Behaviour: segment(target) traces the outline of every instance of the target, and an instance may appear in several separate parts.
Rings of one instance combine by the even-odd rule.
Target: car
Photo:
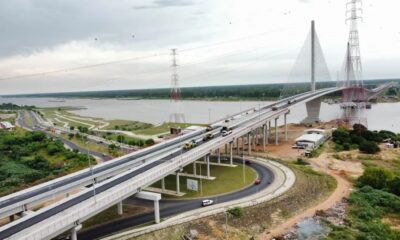
[[[278,109],[278,107],[274,106],[273,108],[272,106],[272,111],[277,111]]]
[[[251,165],[251,161],[247,160],[245,162],[246,165]]]
[[[228,135],[232,133],[232,130],[224,130],[223,129],[222,134],[223,137]]]
[[[228,119],[226,119],[225,122],[226,123],[230,122],[230,120]]]
[[[202,206],[204,207],[205,206],[209,206],[213,204],[215,202],[213,200],[207,199],[202,201]]]
[[[260,181],[262,180],[259,179],[255,180],[254,184],[257,185],[258,185],[262,182]]]

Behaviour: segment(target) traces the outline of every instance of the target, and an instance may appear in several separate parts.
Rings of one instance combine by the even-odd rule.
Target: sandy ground
[[[332,207],[344,197],[348,197],[352,187],[351,183],[347,179],[346,175],[356,176],[360,176],[363,172],[361,161],[348,161],[338,160],[334,158],[332,153],[323,152],[318,158],[308,159],[314,169],[328,174],[335,178],[337,182],[337,187],[333,193],[326,199],[322,202],[315,206],[307,209],[301,213],[287,220],[283,223],[270,230],[267,231],[258,237],[258,239],[271,239],[275,236],[278,236],[283,234],[304,218],[313,216],[317,210],[326,210]],[[285,160],[290,160],[292,161],[301,156],[302,150],[293,149],[290,147],[294,144],[294,139],[303,134],[305,127],[297,125],[291,125],[289,128],[289,141],[277,146],[273,145],[268,145],[266,156],[275,157]],[[333,126],[322,126],[327,129]]]
[[[330,170],[324,167],[320,167],[318,163],[315,164],[315,168],[321,171],[329,174],[335,178],[337,182],[337,187],[333,193],[325,200],[317,205],[311,208],[307,209],[302,213],[291,218],[287,220],[282,224],[279,225],[273,229],[261,235],[258,239],[271,239],[276,236],[283,234],[304,218],[314,216],[317,210],[326,210],[332,207],[344,197],[348,197],[350,193],[352,186],[350,182],[337,171]],[[314,167],[314,163],[317,162],[317,159],[312,161]]]

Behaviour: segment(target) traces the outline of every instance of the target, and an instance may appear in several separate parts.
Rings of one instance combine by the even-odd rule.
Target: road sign
[[[187,179],[187,190],[198,191],[198,181],[196,180],[191,179]]]

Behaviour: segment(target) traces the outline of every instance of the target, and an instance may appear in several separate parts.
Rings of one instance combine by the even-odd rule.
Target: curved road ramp
[[[273,182],[266,188],[254,194],[244,198],[228,202],[221,203],[210,206],[209,207],[201,208],[190,211],[168,218],[161,223],[130,230],[103,238],[101,240],[125,240],[148,233],[166,228],[183,223],[213,215],[225,212],[230,208],[237,207],[248,207],[269,201],[285,193],[294,185],[296,178],[294,172],[289,168],[277,162],[261,158],[247,157],[249,159],[259,164],[266,166],[274,175]]]

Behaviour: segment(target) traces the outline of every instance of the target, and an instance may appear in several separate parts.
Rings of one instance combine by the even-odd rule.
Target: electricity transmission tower
[[[179,85],[179,81],[177,67],[178,69],[177,58],[177,49],[171,49],[172,61],[172,66],[171,64],[172,69],[171,82],[171,95],[170,93],[171,101],[171,110],[169,122],[179,123],[184,123],[185,119],[182,106],[180,101],[181,99],[181,93]]]

